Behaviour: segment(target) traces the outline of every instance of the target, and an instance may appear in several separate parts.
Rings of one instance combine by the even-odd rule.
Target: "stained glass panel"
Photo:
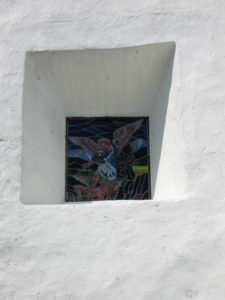
[[[105,200],[131,199],[135,200],[150,199],[150,173],[149,128],[149,121],[147,117],[109,117],[87,118],[79,118],[67,118],[66,123],[67,132],[66,137],[66,202],[84,201]]]

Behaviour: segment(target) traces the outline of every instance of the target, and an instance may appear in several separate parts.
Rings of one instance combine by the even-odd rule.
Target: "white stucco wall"
[[[0,299],[7,299],[139,299],[204,299],[225,299],[225,239],[224,179],[225,175],[225,134],[224,130],[225,116],[224,90],[225,67],[224,47],[225,43],[225,1],[219,0],[131,1],[49,1],[10,1],[2,0],[0,4],[0,45],[1,77],[0,100],[0,189],[1,200],[0,219],[1,226],[0,243]],[[25,205],[21,203],[22,159],[22,110],[25,52],[30,51],[116,48],[150,44],[172,41],[176,44],[171,85],[161,154],[156,182],[156,199],[152,201],[99,202],[87,204]],[[172,176],[179,176],[178,167],[182,165],[182,188],[178,187],[179,194],[173,184],[163,192],[161,183],[171,179],[168,166],[174,167],[174,145],[171,138],[174,129],[174,144],[180,149]],[[40,101],[45,101],[46,94],[44,89]],[[27,90],[31,96],[33,90]]]

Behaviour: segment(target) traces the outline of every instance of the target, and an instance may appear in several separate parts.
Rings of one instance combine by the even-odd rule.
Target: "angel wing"
[[[76,149],[68,149],[67,154],[68,157],[71,158],[80,158],[84,160],[88,161],[92,159],[92,155],[87,151],[83,149],[78,149],[78,148]]]
[[[97,144],[92,140],[89,138],[79,137],[75,137],[71,136],[70,138],[69,136],[69,139],[73,144],[81,146],[84,150],[88,151],[92,156],[97,152],[98,148]]]
[[[127,144],[130,138],[140,127],[142,123],[143,119],[141,119],[137,121],[122,127],[115,130],[113,136],[115,138],[113,139],[117,141],[119,146],[118,149],[118,153],[119,155],[125,145]]]

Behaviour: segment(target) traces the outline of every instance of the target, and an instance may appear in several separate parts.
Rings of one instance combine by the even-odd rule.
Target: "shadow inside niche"
[[[46,51],[28,52],[26,55],[24,81],[23,108],[23,141],[22,164],[22,186],[21,199],[24,204],[55,204],[64,203],[65,199],[65,117],[122,116],[150,116],[150,145],[151,167],[151,190],[152,198],[154,198],[162,146],[172,75],[175,46],[174,41],[161,43],[112,49],[92,49],[57,51]]]

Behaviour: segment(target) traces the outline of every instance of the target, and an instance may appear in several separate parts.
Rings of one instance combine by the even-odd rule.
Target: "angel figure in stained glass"
[[[134,159],[134,151],[136,151],[146,143],[140,139],[134,140],[132,144],[127,143],[131,137],[140,127],[142,123],[142,119],[117,129],[113,133],[112,141],[108,138],[103,137],[98,140],[97,143],[88,137],[78,137],[70,136],[69,139],[74,144],[80,146],[80,149],[74,150],[73,157],[77,157],[86,161],[83,165],[83,172],[90,168],[93,164],[97,164],[97,168],[95,171],[93,176],[74,175],[75,179],[84,185],[75,185],[74,190],[79,201],[85,197],[89,200],[101,200],[105,198],[110,199],[115,191],[120,185],[124,177],[133,178],[135,175],[132,169],[132,163]]]

